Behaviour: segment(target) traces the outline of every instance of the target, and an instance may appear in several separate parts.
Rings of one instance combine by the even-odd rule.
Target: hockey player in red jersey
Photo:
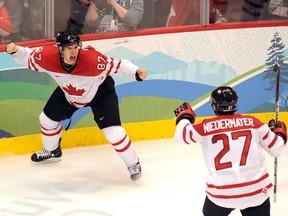
[[[270,120],[268,126],[258,119],[250,115],[235,114],[237,109],[238,97],[235,91],[231,87],[225,86],[220,86],[211,92],[210,102],[216,116],[210,119],[206,119],[198,123],[194,123],[196,116],[189,104],[185,102],[174,111],[176,118],[176,123],[175,138],[179,143],[188,144],[201,143],[204,158],[208,172],[206,187],[206,197],[203,208],[203,214],[206,216],[227,216],[235,209],[240,209],[243,216],[270,216],[270,202],[269,197],[273,189],[264,161],[263,149],[269,153],[272,157],[279,157],[283,151],[287,140],[287,134],[285,122]]]
[[[31,160],[35,162],[50,160],[60,159],[62,155],[60,143],[62,127],[60,122],[65,119],[69,119],[76,110],[85,106],[90,106],[94,115],[94,119],[99,127],[103,132],[106,138],[112,145],[127,167],[129,171],[132,180],[138,180],[141,176],[141,168],[136,151],[130,139],[125,130],[121,125],[118,103],[118,99],[115,91],[114,80],[110,75],[124,75],[139,82],[147,78],[147,71],[133,64],[127,60],[118,60],[111,57],[107,57],[90,46],[83,48],[79,36],[71,31],[58,32],[56,39],[56,46],[47,46],[34,50],[18,46],[13,43],[7,45],[6,52],[12,55],[15,59],[23,65],[37,72],[46,72],[54,79],[58,86],[52,94],[39,117],[41,128],[41,135],[44,149],[35,153],[31,156]]]

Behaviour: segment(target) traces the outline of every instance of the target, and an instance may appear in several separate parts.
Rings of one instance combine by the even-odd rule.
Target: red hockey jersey
[[[18,62],[24,66],[29,68],[37,72],[46,72],[52,77],[61,88],[65,94],[67,101],[72,105],[76,107],[82,107],[88,104],[94,97],[99,87],[104,81],[106,77],[113,74],[120,75],[125,75],[135,80],[135,74],[138,67],[127,60],[119,60],[109,57],[108,57],[97,51],[92,47],[82,48],[79,53],[79,57],[77,65],[71,72],[67,72],[62,66],[60,60],[60,52],[56,46],[48,46],[31,51],[31,49],[18,46],[18,51],[12,55],[15,59]]]

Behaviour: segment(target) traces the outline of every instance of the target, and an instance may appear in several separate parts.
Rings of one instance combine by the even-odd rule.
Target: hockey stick
[[[279,99],[280,75],[280,69],[277,63],[276,63],[273,70],[276,74],[276,88],[275,105],[275,115],[276,113],[275,121],[277,122],[279,119]],[[277,157],[275,157],[274,160],[274,192],[273,201],[276,202],[277,200],[277,172],[278,164]]]

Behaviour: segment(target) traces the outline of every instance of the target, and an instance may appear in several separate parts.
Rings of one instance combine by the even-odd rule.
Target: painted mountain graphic
[[[146,80],[142,82],[133,82],[117,86],[116,85],[116,90],[120,103],[122,98],[132,96],[148,96],[159,97],[189,101],[189,102],[194,100],[206,93],[215,88],[215,86],[212,86],[195,83],[187,82],[183,81],[163,80]]]
[[[140,67],[145,68],[149,71],[149,75],[160,74],[164,74],[173,71],[182,70],[186,70],[188,65],[189,64],[183,61],[172,57],[168,55],[164,54],[160,52],[153,52],[153,53],[141,59],[134,62],[134,63]]]
[[[112,57],[118,59],[124,59],[129,60],[133,62],[135,60],[141,59],[145,56],[143,55],[138,53],[124,47],[119,46],[119,47],[116,48],[108,51],[108,52],[105,53],[106,56]]]
[[[189,82],[197,82],[206,85],[213,85],[217,86],[224,82],[226,82],[236,77],[237,75],[236,70],[224,64],[222,64],[213,61],[207,62],[196,60],[188,63],[170,56],[157,51],[150,54],[146,56],[136,55],[136,53],[122,47],[118,47],[112,50],[108,53],[114,57],[119,57],[123,51],[128,52],[127,59],[131,61],[135,64],[142,68],[146,68],[148,72],[148,79],[154,79],[177,80],[181,80]],[[125,77],[113,76],[117,85],[132,82],[133,80],[126,79]]]

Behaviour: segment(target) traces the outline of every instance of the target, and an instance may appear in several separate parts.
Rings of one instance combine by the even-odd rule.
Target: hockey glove
[[[284,142],[285,145],[287,141],[287,133],[286,126],[284,122],[280,121],[275,122],[274,118],[273,120],[272,118],[268,123],[268,125],[271,130],[272,131],[282,138],[283,138]]]
[[[180,120],[185,119],[189,120],[192,124],[196,121],[195,120],[196,116],[189,103],[188,102],[184,102],[183,104],[176,109],[174,111],[176,118],[176,125],[178,124]]]
[[[140,77],[137,71],[135,74],[136,81],[137,80],[139,82],[143,81]]]

